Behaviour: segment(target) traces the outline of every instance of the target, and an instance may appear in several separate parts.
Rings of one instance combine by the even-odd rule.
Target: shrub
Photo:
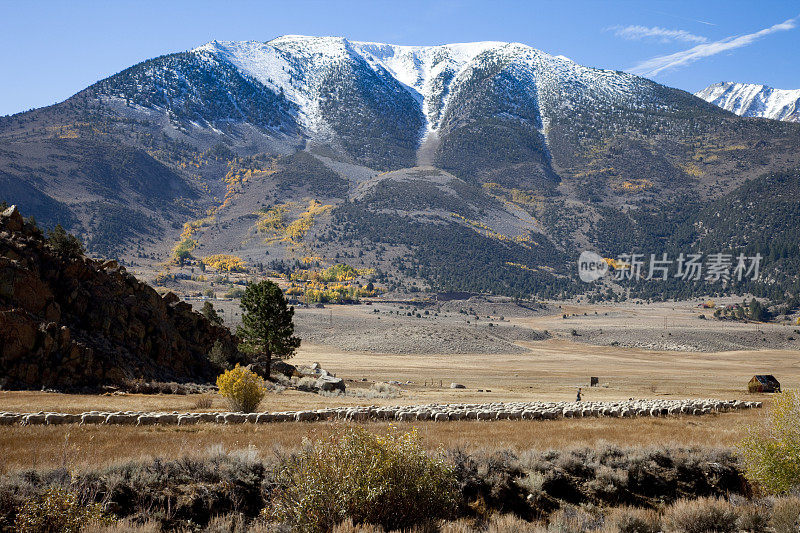
[[[529,494],[534,495],[538,495],[543,492],[543,487],[546,480],[545,475],[537,471],[532,471],[519,478],[515,479],[515,483]]]
[[[196,248],[198,243],[196,240],[189,238],[184,238],[183,240],[176,244],[172,251],[173,255],[173,260],[176,264],[183,265],[185,261],[191,258],[191,252]]]
[[[378,382],[372,385],[372,389],[376,392],[382,394],[399,395],[400,388],[395,385],[389,383],[383,382]]]
[[[75,493],[61,488],[50,488],[23,504],[17,515],[15,523],[15,530],[21,533],[78,533],[90,523],[114,523],[113,517],[106,515],[99,504],[81,505]]]
[[[220,272],[247,272],[246,263],[240,258],[236,256],[223,254],[218,254],[203,258],[202,262],[208,267],[211,267]]]
[[[212,407],[213,401],[212,397],[208,396],[201,396],[194,401],[193,408],[194,410],[203,409],[208,409]]]
[[[631,507],[621,507],[614,510],[609,516],[609,520],[614,529],[620,533],[658,533],[661,529],[661,521],[657,512],[651,509],[647,509]]]
[[[772,526],[776,533],[796,533],[800,527],[800,497],[793,496],[776,499],[773,505],[772,522]]]
[[[207,526],[203,529],[203,533],[248,533],[248,519],[244,515],[236,513],[229,513],[229,514],[213,517],[209,522]]]
[[[384,529],[379,526],[364,524],[354,524],[352,519],[347,519],[333,528],[331,533],[384,533]]]
[[[591,513],[581,508],[573,506],[565,506],[560,509],[551,515],[548,526],[548,531],[552,531],[560,533],[580,533],[599,529],[602,524],[602,517]]]
[[[594,479],[589,481],[586,485],[586,488],[589,493],[594,495],[599,499],[605,502],[619,502],[624,498],[628,481],[628,477],[627,472],[621,469],[616,469],[603,465],[597,468]]]
[[[234,345],[223,342],[219,340],[216,340],[213,345],[211,350],[208,355],[209,361],[219,369],[222,370],[229,370],[233,367],[236,360],[240,358],[240,354]]]
[[[47,239],[47,243],[54,253],[62,258],[73,259],[79,258],[83,256],[84,250],[82,242],[75,236],[66,232],[64,228],[59,223],[49,233]]]
[[[205,301],[201,310],[201,312],[205,318],[209,320],[212,324],[220,326],[224,325],[223,319],[219,315],[211,302]]]
[[[239,287],[231,287],[223,293],[223,297],[231,299],[241,298],[245,294],[245,290]]]
[[[738,512],[737,525],[737,530],[753,533],[763,533],[769,529],[770,515],[769,508],[763,504],[751,503],[749,502],[737,508]]]
[[[237,364],[234,368],[225,372],[217,378],[217,384],[220,395],[227,399],[232,409],[236,411],[247,412],[253,412],[261,402],[265,394],[265,383],[258,375],[248,369]]]
[[[160,524],[157,521],[149,520],[143,523],[133,520],[127,519],[109,525],[101,522],[91,522],[88,526],[81,530],[81,533],[160,533],[163,531]]]
[[[276,473],[277,487],[273,495],[272,506],[264,511],[269,517],[287,522],[297,530],[310,532],[327,531],[348,518],[358,525],[363,523],[380,525],[388,530],[406,528],[438,518],[448,518],[454,511],[458,494],[453,470],[441,453],[430,456],[424,451],[416,431],[398,434],[374,435],[361,428],[353,428],[322,440],[316,441],[299,454],[286,459]]]
[[[745,473],[748,479],[770,493],[786,493],[800,487],[800,392],[792,391],[775,396],[773,406],[769,412],[764,428],[752,429],[741,445],[745,463]]]
[[[693,500],[683,499],[678,501],[666,510],[664,514],[664,523],[666,530],[687,533],[702,533],[711,532],[724,533],[737,531],[737,513],[733,506],[725,500],[713,498],[701,498]]]
[[[543,528],[537,524],[526,521],[511,513],[497,514],[491,516],[486,525],[486,533],[535,533],[543,531]],[[474,531],[480,531],[479,528]]]
[[[316,384],[317,380],[311,377],[305,376],[300,378],[297,382],[296,386],[298,390],[309,392],[313,392],[317,390]]]

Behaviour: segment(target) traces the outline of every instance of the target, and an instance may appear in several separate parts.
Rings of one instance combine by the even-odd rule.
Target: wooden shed
[[[776,378],[772,375],[756,375],[748,382],[748,390],[752,393],[764,393],[781,392],[780,384]]]

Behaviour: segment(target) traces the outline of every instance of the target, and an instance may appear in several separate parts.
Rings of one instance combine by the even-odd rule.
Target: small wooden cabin
[[[752,393],[766,393],[781,392],[780,384],[776,378],[772,375],[756,375],[748,382],[748,391]]]

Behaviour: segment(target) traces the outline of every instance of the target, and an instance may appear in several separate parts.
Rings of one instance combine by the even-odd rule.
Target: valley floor
[[[800,349],[769,349],[761,339],[792,337],[796,327],[701,320],[695,303],[609,306],[550,304],[543,310],[504,308],[470,300],[462,303],[449,302],[419,318],[405,305],[376,302],[370,305],[298,309],[296,319],[300,335],[315,342],[304,342],[292,363],[298,365],[316,363],[345,380],[349,391],[346,396],[328,397],[292,390],[269,393],[259,409],[274,411],[357,405],[383,405],[440,403],[482,403],[506,401],[574,401],[577,387],[583,387],[584,401],[603,401],[633,398],[710,398],[760,400],[769,405],[769,395],[748,394],[747,383],[754,374],[774,374],[786,389],[800,387]],[[220,446],[228,450],[251,449],[268,454],[274,446],[297,447],[306,438],[322,437],[338,423],[281,423],[262,426],[122,427],[57,426],[0,428],[5,471],[35,466],[86,466],[152,456],[172,457],[201,454]],[[765,409],[698,417],[430,423],[400,423],[401,427],[417,426],[428,446],[500,449],[557,448],[594,445],[604,441],[622,445],[734,446],[762,416]],[[0,392],[0,411],[55,411],[76,413],[92,410],[197,411],[198,395],[66,395],[53,392]],[[757,343],[735,351],[699,351],[639,348],[666,338],[678,345],[688,344],[690,335],[715,342],[738,337],[759,339]],[[400,391],[388,394],[373,391],[374,383],[395,382]],[[212,394],[211,412],[227,410],[225,402]],[[225,317],[234,322],[235,302],[224,302]],[[470,352],[469,348],[493,344],[493,353]],[[384,430],[387,423],[367,423],[370,430]],[[601,345],[610,338],[620,339],[620,345]],[[599,377],[599,386],[589,387],[590,376]],[[408,353],[395,353],[403,340]],[[465,389],[450,389],[451,382],[465,385]],[[473,307],[470,317],[458,311]],[[546,330],[547,338],[536,340]]]

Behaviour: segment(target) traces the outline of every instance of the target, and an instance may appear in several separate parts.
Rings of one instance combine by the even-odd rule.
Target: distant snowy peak
[[[800,89],[790,90],[775,89],[764,85],[727,82],[721,82],[710,86],[695,94],[700,98],[738,115],[748,117],[758,117],[793,122],[800,122]]]

